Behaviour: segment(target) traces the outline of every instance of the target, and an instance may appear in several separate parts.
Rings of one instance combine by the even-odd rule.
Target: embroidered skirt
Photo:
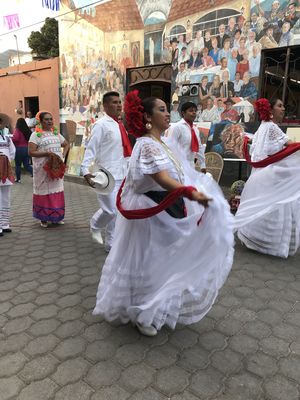
[[[44,195],[40,195],[34,194],[33,197],[33,216],[41,221],[58,222],[64,219],[65,210],[65,206],[64,193],[63,191]]]

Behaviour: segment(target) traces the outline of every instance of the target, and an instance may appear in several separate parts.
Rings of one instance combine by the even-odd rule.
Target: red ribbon
[[[128,137],[128,134],[122,122],[117,119],[114,118],[114,120],[118,123],[122,141],[123,150],[123,154],[125,158],[128,157],[130,157],[132,152],[132,147],[130,141]]]
[[[199,152],[199,142],[197,137],[192,123],[188,121],[186,121],[190,127],[191,129],[191,151],[197,153]]]
[[[245,158],[248,164],[255,168],[262,168],[279,161],[300,150],[300,143],[294,143],[290,144],[280,151],[266,158],[266,159],[255,162],[252,162],[250,156],[248,152],[248,146],[249,138],[245,136],[244,141],[244,152]]]
[[[156,206],[144,209],[129,210],[125,210],[122,205],[121,200],[121,195],[126,179],[124,179],[118,192],[117,197],[116,205],[121,214],[127,219],[143,219],[151,217],[163,211],[176,201],[177,198],[182,196],[192,199],[192,193],[197,190],[195,187],[189,186],[184,186],[174,190],[168,194],[162,202]]]

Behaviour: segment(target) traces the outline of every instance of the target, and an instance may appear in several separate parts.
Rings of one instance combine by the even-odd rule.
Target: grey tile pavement
[[[297,400],[300,394],[300,253],[286,261],[253,253],[237,244],[234,267],[214,307],[202,321],[189,327],[179,326],[174,332],[164,328],[155,339],[143,337],[131,326],[112,326],[100,318],[91,316],[101,268],[106,256],[103,248],[92,242],[87,223],[97,204],[93,190],[70,182],[65,182],[66,202],[66,225],[43,230],[31,216],[31,179],[27,176],[13,188],[12,207],[12,232],[0,239],[0,399],[41,400],[51,399],[60,400],[207,400]]]

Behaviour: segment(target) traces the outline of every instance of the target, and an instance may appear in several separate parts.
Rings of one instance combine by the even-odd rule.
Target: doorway
[[[143,99],[147,97],[153,96],[159,98],[165,102],[170,110],[171,92],[171,79],[172,69],[170,64],[163,64],[159,65],[144,67],[133,68],[127,69],[126,73],[127,77],[126,82],[126,93],[132,90],[139,90],[139,96]]]
[[[35,96],[31,97],[25,97],[25,116],[29,110],[30,111],[31,111],[33,116],[34,116],[38,113],[39,109],[39,98],[38,96]]]

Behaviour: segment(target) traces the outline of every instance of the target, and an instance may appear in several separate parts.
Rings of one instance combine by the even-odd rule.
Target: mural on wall
[[[231,124],[252,122],[254,114],[253,104],[257,97],[261,55],[261,49],[290,45],[300,43],[300,27],[298,5],[292,0],[251,0],[251,5],[248,1],[222,0],[217,10],[213,5],[204,11],[200,0],[190,1],[190,7],[183,7],[181,0],[128,0],[125,6],[121,0],[113,0],[91,7],[88,0],[80,0],[74,3],[66,0],[61,2],[66,10],[78,5],[83,8],[65,16],[60,22],[62,121],[69,119],[77,122],[77,134],[82,136],[81,144],[84,146],[90,134],[93,123],[104,114],[101,100],[104,93],[109,90],[117,90],[123,97],[126,87],[126,68],[165,63],[171,63],[172,67],[171,108],[171,119],[173,123],[180,119],[180,105],[187,100],[192,100],[198,106],[197,118],[198,124],[206,124],[210,126],[209,135],[206,130],[205,140],[216,145],[215,150],[221,149],[222,145],[216,146],[224,141],[231,131],[228,127],[223,137],[218,128],[218,136],[213,140],[216,124]],[[239,150],[233,153],[238,156]]]
[[[243,133],[246,129],[253,130],[254,109],[253,104],[257,97],[262,49],[281,47],[300,43],[300,14],[297,10],[297,3],[293,0],[288,1],[268,0],[252,0],[250,9],[247,14],[245,7],[238,8],[230,7],[230,1],[224,9],[210,12],[198,18],[193,15],[188,16],[185,23],[182,19],[178,25],[170,27],[166,45],[170,50],[173,70],[172,95],[172,109],[177,111],[185,100],[191,100],[198,106],[197,122],[211,122],[207,149],[218,152],[223,156],[229,158],[242,158],[241,146]],[[178,113],[171,113],[171,119],[174,123],[178,117]],[[245,123],[242,129],[240,122]]]

